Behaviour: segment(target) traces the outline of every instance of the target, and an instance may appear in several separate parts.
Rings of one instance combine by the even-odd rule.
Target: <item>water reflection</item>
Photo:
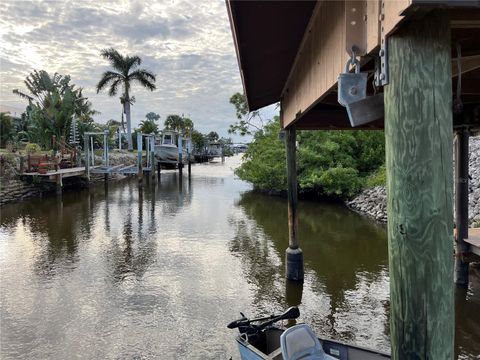
[[[299,206],[299,237],[305,260],[306,280],[303,288],[284,281],[284,256],[288,243],[288,232],[286,221],[281,221],[287,218],[287,208],[285,199],[268,197],[254,192],[243,193],[238,203],[251,223],[242,218],[231,221],[237,233],[230,245],[231,251],[241,257],[247,277],[253,280],[258,289],[255,301],[265,312],[271,302],[289,306],[300,303],[304,306],[305,320],[317,327],[317,331],[328,336],[356,342],[370,341],[386,350],[388,346],[388,321],[387,317],[388,275],[386,232],[384,228],[378,226],[337,204],[321,204],[314,202],[301,202]],[[368,308],[374,308],[377,324],[377,331],[369,331],[369,335],[365,337],[365,330],[372,326],[372,316],[365,313]]]
[[[456,321],[455,328],[455,337],[456,353],[459,359],[471,359],[472,354],[477,354],[477,359],[480,355],[480,268],[478,262],[471,270],[470,279],[470,285],[469,289],[457,288],[455,291],[455,301],[456,305],[455,317]]]
[[[251,315],[262,315],[283,310],[288,306],[301,305],[302,320],[312,325],[317,333],[388,351],[388,279],[386,233],[384,229],[338,205],[301,202],[299,209],[299,236],[305,256],[305,280],[304,285],[285,281],[283,260],[288,241],[286,199],[258,195],[250,191],[250,186],[234,178],[228,159],[225,164],[195,165],[191,179],[172,171],[164,171],[159,182],[145,179],[141,185],[134,179],[96,186],[84,191],[65,193],[63,197],[50,197],[2,207],[0,225],[0,301],[1,305],[0,340],[2,358],[42,358],[63,359],[78,355],[87,358],[236,358],[237,354],[233,333],[226,330],[224,326],[242,310]],[[457,293],[456,343],[460,358],[468,359],[479,353],[480,333],[479,325],[480,288],[479,277],[472,276],[472,285],[467,293]]]

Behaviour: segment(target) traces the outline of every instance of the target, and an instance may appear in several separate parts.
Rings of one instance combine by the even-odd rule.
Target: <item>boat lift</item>
[[[109,131],[105,130],[104,132],[85,132],[84,137],[85,163],[85,171],[87,178],[90,178],[90,174],[105,174],[106,179],[109,174],[137,175],[141,181],[144,171],[151,172],[153,173],[154,165],[154,144],[155,138],[154,134],[147,134],[137,133],[137,164],[128,165],[122,164],[114,166],[109,166],[109,149],[108,145]],[[94,168],[95,162],[93,147],[93,140],[95,136],[100,136],[103,135],[103,150],[102,165]],[[146,138],[146,166],[143,166],[143,139]]]

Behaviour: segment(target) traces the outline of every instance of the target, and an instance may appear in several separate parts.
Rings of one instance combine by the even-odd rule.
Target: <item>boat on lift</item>
[[[178,145],[177,147],[178,135],[176,131],[170,130],[164,130],[160,138],[158,144],[157,141],[154,148],[156,161],[162,164],[166,164],[177,165],[178,163]]]
[[[298,307],[291,307],[282,314],[252,319],[247,318],[241,313],[242,318],[234,321],[226,326],[231,329],[238,328],[240,334],[236,338],[240,354],[242,360],[358,360],[384,360],[392,358],[388,354],[328,339],[318,338],[307,324],[299,324],[286,329],[274,324],[282,320],[292,320],[298,318],[300,314]]]

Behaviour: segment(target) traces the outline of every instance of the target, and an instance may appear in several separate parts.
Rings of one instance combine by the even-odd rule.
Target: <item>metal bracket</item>
[[[382,0],[380,6],[379,23],[380,21],[380,43],[379,58],[376,62],[375,67],[376,68],[375,77],[374,81],[376,86],[382,86],[387,85],[389,80],[388,75],[388,54],[387,41],[385,32],[384,28],[385,14],[385,10],[384,6],[385,4],[385,0]]]
[[[367,47],[366,24],[367,19],[366,10],[366,1],[350,0],[345,3],[345,43],[347,53],[350,55],[353,49],[357,56],[362,56],[366,55]]]
[[[347,61],[344,73],[340,73],[338,80],[338,102],[345,107],[352,127],[360,126],[380,119],[384,116],[383,98],[383,94],[379,94],[372,96],[367,96],[367,85],[368,73],[360,73],[360,62],[356,59],[356,55],[353,51],[352,58]],[[355,73],[349,73],[350,64],[355,66]]]

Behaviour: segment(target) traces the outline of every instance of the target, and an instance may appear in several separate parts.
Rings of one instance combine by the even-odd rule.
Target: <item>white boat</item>
[[[236,339],[242,360],[358,360],[387,360],[391,358],[388,354],[328,339],[318,338],[306,324],[299,324],[286,329],[276,326],[275,323],[282,320],[295,319],[299,317],[300,313],[297,307],[291,307],[282,314],[248,320],[241,312],[242,318],[234,321],[227,326],[231,329],[238,328],[240,333]]]
[[[155,144],[155,148],[154,148],[156,160],[161,163],[168,164],[178,164],[178,152],[179,154],[177,143],[177,132],[169,130],[163,130],[160,142]]]

